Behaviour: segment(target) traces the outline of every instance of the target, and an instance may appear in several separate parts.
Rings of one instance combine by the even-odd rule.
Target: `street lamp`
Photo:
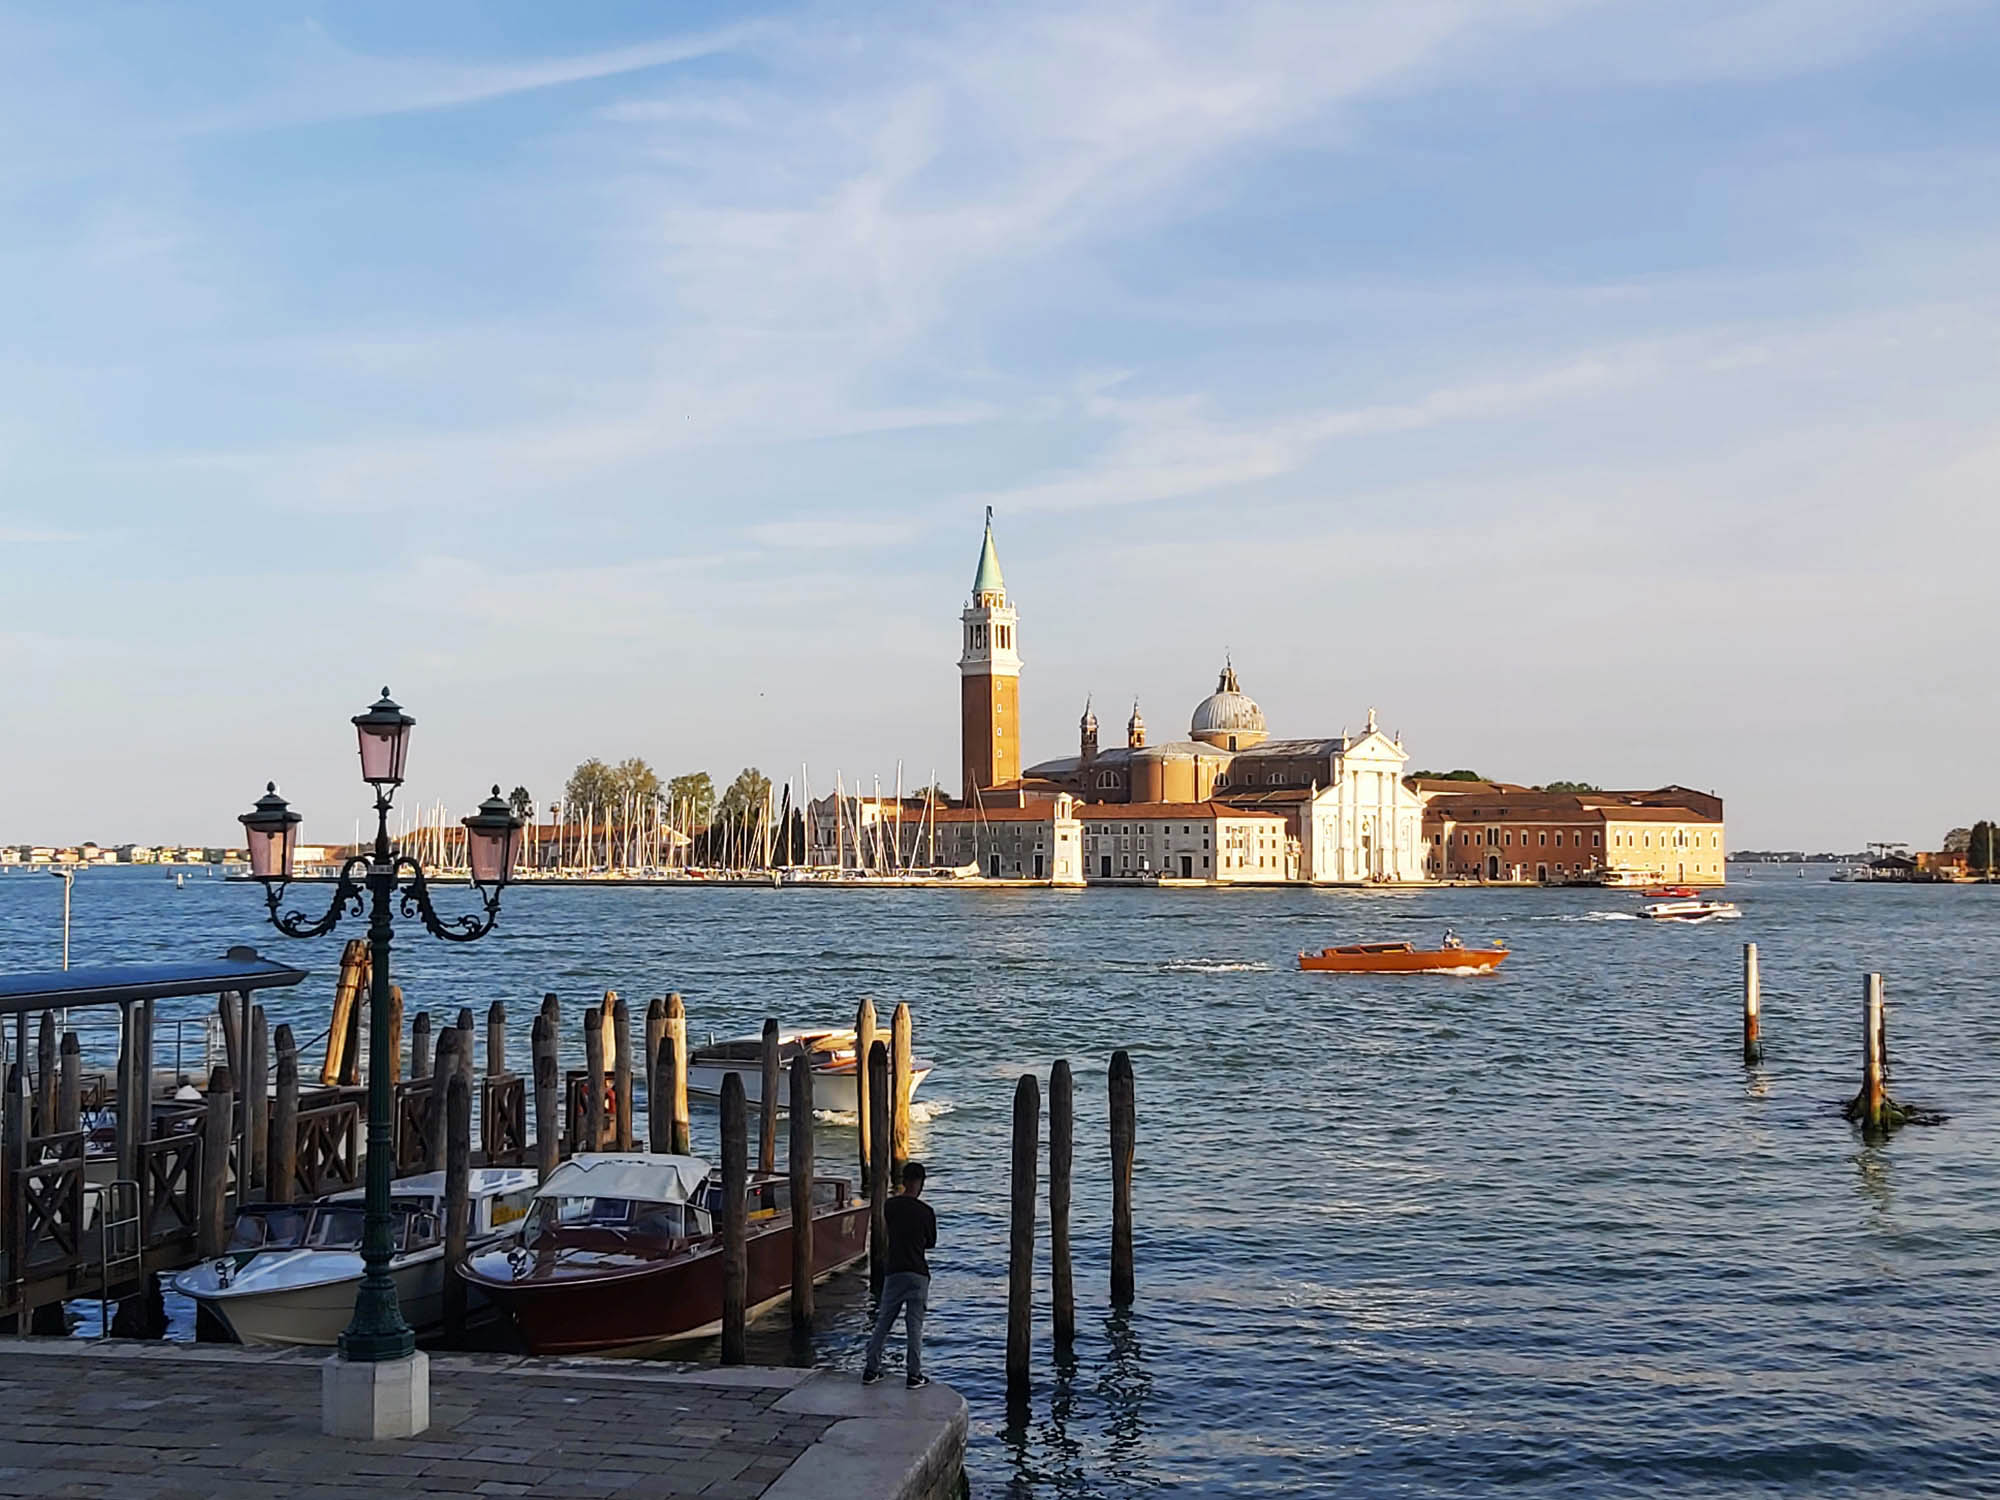
[[[330,906],[317,920],[295,910],[279,913],[292,868],[299,818],[270,785],[251,811],[239,818],[246,831],[252,876],[264,884],[271,922],[285,935],[307,939],[331,932],[344,916],[368,914],[371,951],[366,1210],[362,1255],[365,1267],[351,1322],[339,1341],[339,1367],[379,1366],[414,1355],[414,1334],[404,1321],[391,1274],[392,1076],[377,1063],[392,1056],[389,963],[397,898],[404,918],[418,918],[435,938],[465,943],[483,937],[496,922],[500,897],[519,855],[522,825],[495,788],[476,814],[464,820],[472,878],[485,912],[445,920],[434,911],[422,863],[392,846],[387,819],[395,790],[402,782],[413,720],[383,690],[382,698],[351,720],[357,732],[362,779],[374,788],[378,826],[371,856],[354,855],[343,863]],[[323,1414],[330,1431],[374,1437],[409,1435],[428,1424],[427,1384],[401,1419],[387,1412],[372,1370],[346,1397],[335,1398],[332,1366]],[[344,1406],[357,1415],[344,1420],[335,1409]]]

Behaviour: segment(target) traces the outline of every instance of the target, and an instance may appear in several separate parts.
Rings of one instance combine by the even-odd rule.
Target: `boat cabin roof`
[[[850,1049],[856,1044],[856,1033],[851,1029],[804,1029],[782,1030],[778,1033],[781,1058],[796,1056],[800,1050],[826,1052]],[[692,1057],[703,1061],[726,1060],[756,1061],[762,1058],[763,1039],[760,1033],[714,1041],[693,1050]]]
[[[1325,951],[1340,954],[1399,953],[1414,951],[1412,943],[1405,941],[1388,941],[1338,946]]]
[[[696,1198],[710,1175],[709,1163],[691,1156],[637,1152],[583,1154],[559,1165],[538,1190],[536,1197],[551,1199],[593,1197],[682,1204]]]

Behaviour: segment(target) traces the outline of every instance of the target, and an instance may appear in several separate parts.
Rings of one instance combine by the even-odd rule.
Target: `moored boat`
[[[461,1271],[468,1282],[510,1315],[526,1349],[533,1354],[642,1354],[720,1333],[722,1312],[721,1188],[703,1160],[651,1152],[576,1156],[558,1168],[542,1187],[520,1239],[468,1257]],[[788,1177],[754,1175],[747,1186],[746,1320],[786,1301],[791,1291],[792,1209]],[[814,1281],[823,1281],[866,1255],[870,1209],[841,1179],[815,1178],[812,1194]]]
[[[1448,934],[1439,949],[1421,950],[1409,942],[1378,942],[1327,947],[1316,954],[1300,952],[1299,963],[1301,970],[1370,973],[1433,972],[1457,974],[1478,974],[1492,971],[1509,955],[1504,943],[1485,948],[1470,948]]]
[[[780,1064],[788,1077],[790,1061],[803,1054],[808,1057],[813,1076],[815,1109],[851,1114],[859,1112],[856,1034],[852,1029],[806,1028],[779,1032]],[[732,1072],[741,1077],[747,1104],[755,1109],[761,1102],[763,1041],[760,1034],[715,1041],[689,1051],[687,1087],[691,1093],[719,1097],[723,1078]],[[912,1059],[911,1091],[912,1095],[933,1070],[929,1059]],[[781,1113],[787,1106],[783,1095],[777,1103]]]
[[[1732,920],[1741,917],[1740,909],[1733,903],[1707,900],[1655,901],[1639,908],[1638,916],[1645,919],[1691,923],[1702,923],[1717,920]]]
[[[250,1204],[238,1213],[227,1253],[175,1275],[172,1286],[218,1315],[240,1343],[262,1346],[333,1346],[352,1318],[356,1291],[364,1272],[361,1247],[365,1215],[363,1190],[352,1190],[328,1199],[302,1204]],[[393,1187],[391,1271],[406,1322],[422,1336],[443,1322],[445,1174],[439,1171],[402,1180]],[[537,1174],[530,1168],[479,1168],[469,1173],[469,1243],[482,1246],[517,1234],[534,1198]]]
[[[1683,885],[1656,886],[1643,890],[1641,894],[1650,899],[1661,899],[1682,900],[1696,898],[1699,894],[1695,887]]]

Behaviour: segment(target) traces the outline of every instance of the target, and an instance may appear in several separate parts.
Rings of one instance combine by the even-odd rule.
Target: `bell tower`
[[[969,606],[962,612],[961,699],[963,798],[970,803],[976,791],[1018,779],[1020,772],[1018,681],[1021,665],[1015,642],[1016,613],[1008,602],[991,529],[992,510],[988,506],[983,544]]]

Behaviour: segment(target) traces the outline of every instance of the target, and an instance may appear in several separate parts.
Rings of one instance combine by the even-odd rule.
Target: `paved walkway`
[[[789,1369],[713,1369],[604,1360],[536,1360],[511,1356],[433,1355],[431,1362],[431,1429],[408,1443],[361,1443],[323,1437],[319,1430],[319,1353],[113,1341],[0,1339],[0,1496],[114,1496],[126,1500],[361,1500],[394,1494],[540,1495],[645,1500],[698,1495],[731,1500],[939,1500],[957,1495],[967,1424],[965,1402],[945,1386],[912,1393],[892,1383],[864,1391],[852,1375]]]

